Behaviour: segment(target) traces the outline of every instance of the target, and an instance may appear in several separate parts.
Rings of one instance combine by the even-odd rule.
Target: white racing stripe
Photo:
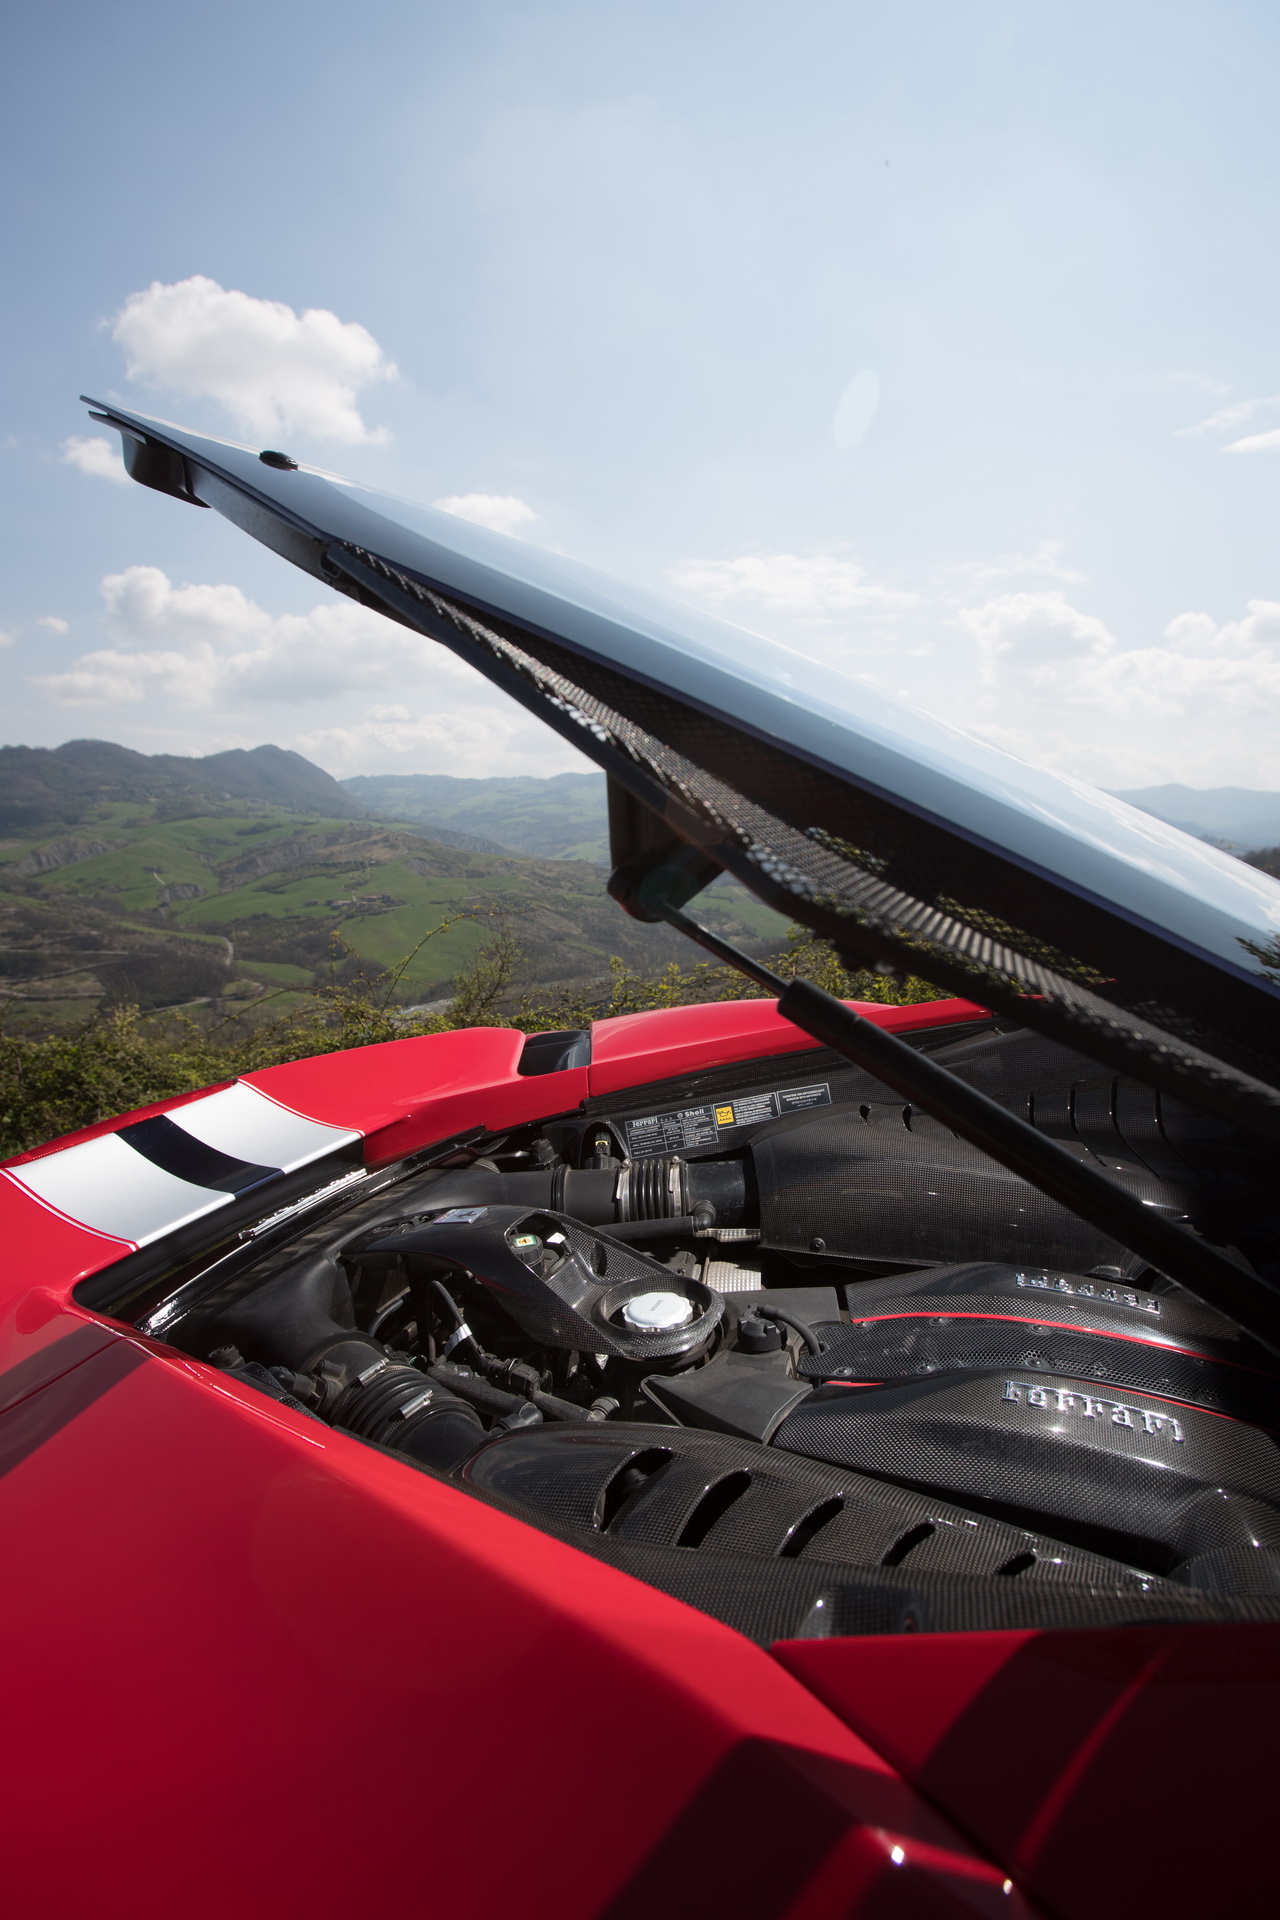
[[[358,1141],[362,1135],[293,1114],[247,1084],[240,1082],[206,1097],[169,1111],[167,1118],[194,1138],[232,1158],[289,1172],[340,1147]]]
[[[107,1134],[8,1170],[12,1178],[41,1200],[83,1225],[141,1246],[229,1202],[232,1196],[183,1181],[152,1164],[117,1135]]]
[[[88,1228],[142,1246],[230,1203],[233,1193],[193,1182],[164,1169],[121,1134],[104,1134],[6,1170],[16,1182],[41,1201]],[[248,1084],[239,1083],[169,1111],[164,1121],[230,1161],[246,1163],[251,1170],[274,1169],[286,1174],[361,1140],[360,1132],[331,1126],[294,1114]],[[270,1189],[269,1175],[263,1175],[264,1206]],[[199,1147],[188,1149],[199,1168]]]

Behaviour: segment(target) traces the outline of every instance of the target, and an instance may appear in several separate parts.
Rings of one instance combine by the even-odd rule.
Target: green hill
[[[397,774],[352,777],[340,783],[346,793],[373,813],[396,819],[417,821],[433,832],[443,828],[481,836],[497,849],[565,860],[588,860],[604,866],[608,860],[606,792],[603,773],[568,773],[546,778],[493,776],[485,778]]]
[[[51,749],[16,746],[0,747],[0,833],[33,833],[57,825],[78,826],[104,805],[123,803],[153,804],[171,812],[195,804],[215,813],[225,802],[243,802],[341,817],[365,817],[365,807],[329,775],[298,754],[269,744],[250,750],[237,749],[198,758],[169,755],[146,756],[110,742],[79,739]]]
[[[60,1026],[105,1003],[130,1001],[153,1008],[201,1000],[252,1000],[267,988],[305,988],[327,977],[335,931],[368,967],[393,967],[446,919],[467,916],[426,942],[404,974],[398,998],[410,1003],[447,995],[452,977],[491,935],[494,916],[504,916],[528,956],[528,984],[579,983],[602,976],[613,953],[645,972],[690,952],[673,931],[634,923],[606,896],[603,867],[569,857],[537,858],[438,844],[417,826],[253,803],[223,787],[204,804],[190,786],[181,805],[168,785],[148,798],[91,798],[87,777],[78,788],[78,812],[72,830],[14,833],[0,845],[0,1007],[7,1027],[31,1031]],[[727,936],[760,944],[780,940],[783,922],[735,884],[721,882],[704,902],[708,923]],[[97,764],[114,778],[120,767],[108,757]]]

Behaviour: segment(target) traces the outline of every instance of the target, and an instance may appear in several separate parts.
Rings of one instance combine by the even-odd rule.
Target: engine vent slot
[[[664,1448],[650,1448],[636,1455],[617,1470],[604,1487],[597,1505],[595,1524],[599,1531],[607,1532],[625,1508],[674,1458],[673,1452]]]
[[[792,1559],[800,1557],[820,1532],[844,1511],[844,1497],[836,1496],[822,1502],[801,1518],[788,1536],[779,1551],[779,1557]]]
[[[881,1564],[887,1567],[899,1567],[914,1550],[925,1543],[937,1530],[933,1522],[922,1522],[901,1535],[890,1547],[883,1556]]]
[[[703,1494],[689,1516],[675,1544],[681,1547],[695,1548],[701,1545],[716,1524],[747,1491],[751,1484],[752,1475],[743,1469],[728,1475],[712,1484]]]
[[[1032,1569],[1037,1563],[1037,1555],[1031,1551],[1026,1551],[1014,1556],[995,1569],[996,1575],[1009,1578],[1015,1578]]]

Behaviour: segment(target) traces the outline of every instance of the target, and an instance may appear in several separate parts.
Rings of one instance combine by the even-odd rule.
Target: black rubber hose
[[[629,1244],[665,1240],[692,1235],[696,1229],[694,1217],[688,1215],[656,1219],[645,1219],[611,1223],[604,1229],[609,1237]]]
[[[488,1437],[471,1409],[459,1404],[454,1408],[411,1415],[397,1431],[389,1432],[381,1443],[441,1471],[449,1471],[471,1456]]]
[[[549,1418],[570,1422],[598,1422],[603,1416],[599,1413],[539,1390],[531,1393],[529,1399]]]
[[[820,1356],[825,1350],[815,1331],[807,1324],[789,1311],[775,1306],[755,1304],[752,1309],[759,1317],[781,1323],[799,1334],[809,1353],[815,1357]]]
[[[464,1338],[460,1340],[450,1336],[454,1344],[444,1343],[450,1353],[455,1353],[463,1343],[469,1344],[478,1361],[482,1361],[487,1357],[477,1338],[468,1325],[462,1311],[443,1283],[436,1279],[430,1279],[429,1289],[445,1303],[454,1320],[454,1335],[462,1334]],[[420,1349],[429,1330],[428,1325],[420,1320],[419,1329],[419,1343]]]
[[[381,1328],[408,1297],[409,1289],[404,1290],[379,1310],[369,1325],[368,1334],[370,1338],[380,1338]]]
[[[357,1380],[345,1389],[327,1416],[332,1425],[446,1470],[473,1453],[486,1437],[476,1412],[444,1385],[428,1382],[413,1367],[391,1363],[364,1380]]]
[[[436,1363],[427,1370],[428,1376],[473,1405],[492,1415],[505,1417],[519,1410],[525,1403],[523,1396],[513,1394],[485,1380],[468,1368],[446,1361]]]
[[[464,1315],[454,1299],[441,1281],[432,1278],[429,1283],[431,1290],[440,1296],[453,1316],[455,1330],[461,1328],[466,1324]]]
[[[438,1362],[428,1370],[429,1377],[486,1413],[505,1417],[530,1404],[548,1418],[569,1422],[598,1422],[602,1415],[537,1389],[524,1396],[513,1394],[488,1382],[469,1370],[447,1362]]]

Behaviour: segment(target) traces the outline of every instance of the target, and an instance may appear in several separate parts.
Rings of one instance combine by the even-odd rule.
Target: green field
[[[358,776],[339,783],[346,794],[378,815],[417,823],[420,831],[452,830],[491,842],[494,850],[605,865],[608,859],[606,783],[603,773],[563,773],[545,778],[526,776],[461,777],[417,774]]]
[[[182,812],[160,801],[103,801],[68,826],[0,843],[0,989],[7,1026],[21,1029],[65,1023],[97,1005],[133,1000],[145,1006],[252,999],[257,991],[303,990],[330,977],[335,946],[344,972],[394,968],[417,949],[398,985],[397,998],[408,1003],[448,993],[452,978],[505,921],[524,949],[526,984],[575,983],[602,976],[612,954],[645,971],[690,955],[679,935],[632,921],[607,897],[603,867],[573,858],[475,852],[434,843],[423,825],[325,816],[225,798],[207,811]],[[755,943],[780,941],[785,923],[734,883],[722,882],[699,903],[709,925],[728,936]]]

